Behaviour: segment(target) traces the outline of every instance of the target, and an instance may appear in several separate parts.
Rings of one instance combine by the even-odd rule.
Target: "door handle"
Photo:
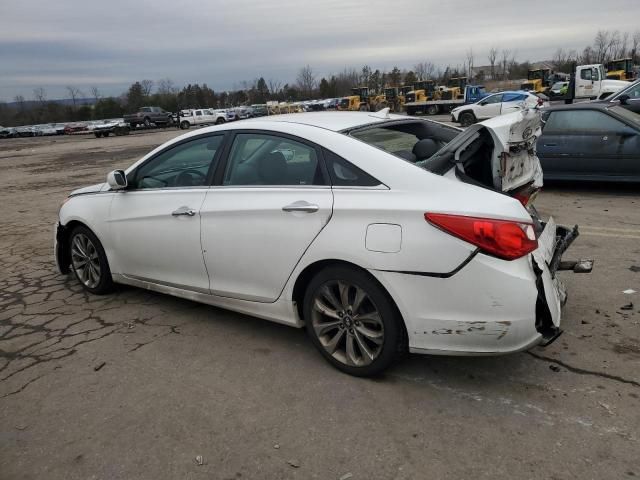
[[[297,212],[314,213],[319,210],[319,205],[311,204],[305,201],[297,201],[290,204],[283,207],[282,206],[282,210],[286,212]]]
[[[179,208],[171,213],[172,216],[191,216],[189,217],[195,216],[196,212],[192,209],[186,206],[184,206]]]
[[[557,143],[547,143],[543,145],[546,147],[556,147],[557,145]]]

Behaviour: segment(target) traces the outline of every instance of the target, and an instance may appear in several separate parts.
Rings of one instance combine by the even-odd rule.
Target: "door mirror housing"
[[[107,175],[107,183],[112,190],[119,190],[123,189],[127,187],[127,180],[125,172],[122,170],[114,170]]]
[[[618,101],[623,105],[627,105],[630,98],[630,96],[626,94],[619,96]]]

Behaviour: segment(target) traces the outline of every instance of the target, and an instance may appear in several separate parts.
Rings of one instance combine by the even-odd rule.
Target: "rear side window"
[[[568,110],[551,112],[546,121],[545,132],[552,131],[574,132],[578,135],[580,132],[607,131],[618,131],[624,128],[623,123],[600,111],[588,110]]]
[[[526,96],[524,94],[512,93],[505,93],[503,96],[503,102],[508,102],[519,101],[524,100]]]
[[[381,182],[338,155],[330,151],[325,149],[323,153],[332,184],[334,186],[369,187],[382,185]]]

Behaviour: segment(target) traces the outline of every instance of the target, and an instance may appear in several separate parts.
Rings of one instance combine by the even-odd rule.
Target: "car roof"
[[[605,111],[613,106],[608,102],[579,102],[581,103],[568,104],[556,105],[549,107],[545,108],[544,111],[550,111],[573,110],[601,110]]]
[[[386,122],[390,120],[407,120],[408,116],[390,114],[386,116],[375,112],[307,112],[305,113],[300,113],[277,115],[259,118],[261,122],[283,122],[294,123],[317,127],[338,132],[363,126]],[[247,120],[250,122],[255,120]]]

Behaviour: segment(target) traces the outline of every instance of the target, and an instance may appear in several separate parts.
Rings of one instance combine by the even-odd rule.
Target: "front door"
[[[118,253],[114,272],[138,279],[208,294],[209,280],[203,259],[200,238],[200,209],[206,195],[219,148],[222,144],[223,135],[197,137],[170,147],[152,158],[129,173],[130,184],[127,189],[115,195],[111,205],[110,218],[112,241]]]
[[[263,302],[273,302],[279,297],[290,275],[306,250],[330,219],[332,212],[333,196],[321,166],[319,150],[313,145],[277,134],[255,132],[236,134],[229,152],[228,159],[220,185],[210,189],[201,208],[202,228],[202,241],[206,266],[210,277],[210,291],[216,295]]]
[[[501,114],[501,104],[503,96],[502,94],[496,94],[485,98],[478,105],[474,110],[476,115],[477,119],[485,119],[492,118]]]

